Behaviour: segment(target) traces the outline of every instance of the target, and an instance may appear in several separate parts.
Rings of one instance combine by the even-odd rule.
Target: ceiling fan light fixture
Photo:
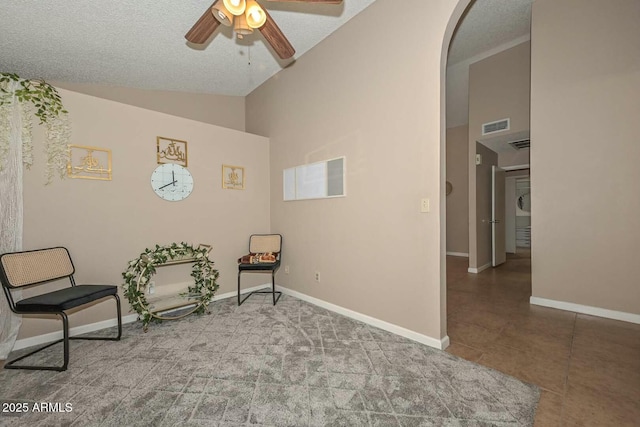
[[[245,15],[246,21],[248,26],[254,29],[260,28],[265,24],[266,20],[266,14],[259,4],[254,0],[247,0],[246,7]]]
[[[246,35],[252,34],[253,30],[247,23],[246,17],[243,13],[242,15],[238,16],[234,19],[234,31],[239,39],[241,39]]]
[[[222,1],[218,1],[217,3],[212,6],[211,11],[214,17],[218,21],[223,25],[227,26],[231,26],[233,21],[233,15],[229,11],[224,5]]]
[[[234,15],[238,16],[242,15],[245,11],[246,7],[246,1],[244,0],[223,0],[223,3],[225,7],[228,11]]]

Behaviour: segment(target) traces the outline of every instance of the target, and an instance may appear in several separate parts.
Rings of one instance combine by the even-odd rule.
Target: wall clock
[[[184,199],[190,195],[193,189],[194,182],[191,174],[186,168],[177,164],[169,163],[158,165],[151,175],[151,185],[155,193],[164,200],[171,201],[179,201]]]

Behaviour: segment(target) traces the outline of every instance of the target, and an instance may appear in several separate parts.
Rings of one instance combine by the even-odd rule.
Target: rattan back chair
[[[63,322],[63,338],[8,362],[4,364],[4,369],[20,369],[65,371],[69,363],[69,339],[90,340],[120,340],[122,333],[121,307],[116,285],[76,285],[74,278],[75,268],[67,249],[63,247],[54,247],[45,249],[7,253],[0,255],[0,279],[4,293],[8,301],[10,309],[17,314],[55,314],[60,316]],[[68,316],[64,311],[88,304],[107,297],[113,297],[116,301],[117,310],[118,332],[116,337],[70,337]],[[28,357],[60,342],[64,342],[63,359],[62,366],[46,366],[20,365],[15,363]],[[15,302],[11,290],[19,288],[36,288],[41,292],[36,295]],[[51,291],[43,284],[62,279],[68,279],[70,286]]]

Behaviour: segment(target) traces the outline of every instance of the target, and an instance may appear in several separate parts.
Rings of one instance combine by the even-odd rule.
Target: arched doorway
[[[445,182],[453,182],[454,193],[442,201],[448,211],[442,228],[444,242],[450,263],[455,263],[457,268],[446,271],[446,278],[456,280],[469,277],[467,273],[479,273],[500,262],[492,261],[492,188],[492,165],[508,165],[529,162],[528,148],[517,152],[509,143],[511,137],[522,136],[521,127],[529,135],[530,49],[530,27],[531,1],[525,0],[512,3],[500,3],[503,8],[495,11],[496,2],[489,0],[477,0],[463,3],[466,8],[455,23],[453,14],[448,28],[455,27],[453,35],[446,34],[443,44],[444,101],[446,105],[442,110],[445,133],[442,152],[445,172],[441,187],[445,188]],[[496,114],[506,114],[512,115],[511,126],[485,135],[482,123]],[[472,279],[467,286],[495,272],[488,271],[481,277]],[[530,268],[525,271],[530,281]],[[513,84],[503,84],[507,80],[513,80]],[[478,163],[477,152],[482,156]],[[514,25],[504,25],[514,20]],[[483,28],[492,28],[487,33]],[[456,166],[455,175],[451,170]],[[482,138],[488,139],[485,145]],[[513,235],[515,244],[515,226]]]

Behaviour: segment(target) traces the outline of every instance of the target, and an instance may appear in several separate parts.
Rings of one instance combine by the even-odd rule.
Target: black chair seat
[[[112,296],[117,294],[117,287],[109,285],[78,285],[71,287],[62,289],[45,294],[32,297],[16,302],[16,308],[23,313],[55,313],[77,307],[92,301],[108,296]]]
[[[260,270],[264,271],[275,270],[280,267],[280,262],[279,260],[274,263],[261,263],[243,264],[238,264],[239,270]]]

